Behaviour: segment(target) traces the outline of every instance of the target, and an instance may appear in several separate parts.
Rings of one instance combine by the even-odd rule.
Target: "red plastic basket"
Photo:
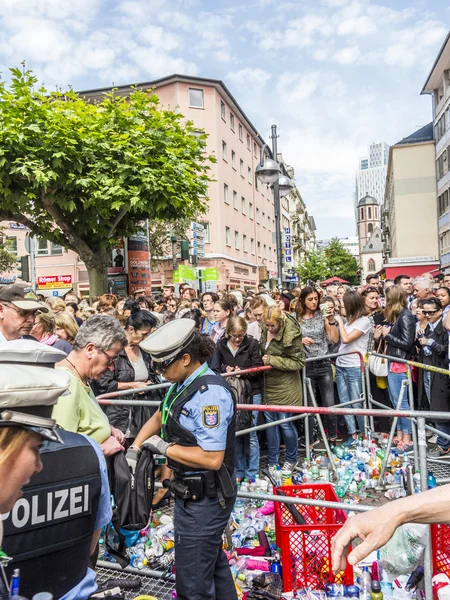
[[[306,521],[307,525],[297,525],[286,504],[275,502],[275,517],[276,537],[278,546],[281,550],[283,586],[285,592],[296,591],[302,587],[310,587],[314,589],[323,589],[327,583],[339,582],[348,585],[353,584],[353,567],[348,564],[345,571],[334,577],[331,568],[331,547],[333,538],[346,519],[345,511],[314,506],[294,505]],[[306,485],[283,486],[278,488],[284,495],[324,501],[340,502],[331,484],[304,484]]]
[[[436,524],[431,526],[432,553],[433,567],[433,575],[440,573],[444,573],[450,577],[450,525]]]

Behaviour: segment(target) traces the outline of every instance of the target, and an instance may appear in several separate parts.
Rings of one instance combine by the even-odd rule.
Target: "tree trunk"
[[[85,262],[89,278],[89,291],[90,301],[94,296],[98,296],[108,292],[108,268],[110,255],[109,251],[102,251],[97,253],[95,257]]]

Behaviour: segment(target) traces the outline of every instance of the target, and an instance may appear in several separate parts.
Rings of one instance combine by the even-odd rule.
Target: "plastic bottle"
[[[233,577],[238,577],[241,572],[246,568],[246,564],[247,560],[245,557],[240,557],[239,560],[230,567]]]
[[[371,588],[371,577],[367,566],[363,566],[362,571],[360,578],[360,600],[370,600]]]
[[[153,516],[153,517],[152,521],[156,528],[157,527],[161,524],[161,521],[162,511],[157,511]]]
[[[371,586],[370,599],[373,600],[383,600],[383,592],[382,594],[381,589],[380,582],[377,580],[373,580]]]
[[[381,590],[383,594],[383,600],[391,600],[393,596],[393,586],[386,573],[384,569],[383,569],[381,573],[381,580],[380,582]]]
[[[428,472],[428,477],[427,479],[428,483],[428,487],[429,489],[433,489],[435,488],[437,484],[436,479],[434,475],[431,470],[429,471]]]
[[[326,454],[322,454],[320,458],[319,467],[319,476],[321,480],[329,482],[329,458],[324,455]]]
[[[315,461],[312,465],[311,470],[312,479],[316,481],[317,480],[319,479],[320,474],[319,467]]]
[[[414,493],[420,493],[421,491],[421,486],[420,469],[417,469],[413,476],[414,489]]]

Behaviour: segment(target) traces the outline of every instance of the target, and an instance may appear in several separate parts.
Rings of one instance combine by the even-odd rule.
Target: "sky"
[[[311,215],[316,219],[318,239],[355,235],[353,200],[355,176],[359,157],[365,155],[368,143],[384,141],[391,145],[431,121],[431,98],[419,94],[450,27],[450,6],[446,0],[425,1],[383,0],[100,0],[0,0],[0,70],[4,79],[8,79],[8,69],[24,60],[48,89],[72,87],[77,90],[147,81],[174,73],[187,74],[222,79],[261,135],[268,141],[272,122],[278,125],[278,147],[287,163],[294,167],[296,183]]]

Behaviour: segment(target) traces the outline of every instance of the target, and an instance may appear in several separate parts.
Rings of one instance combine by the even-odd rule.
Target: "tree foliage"
[[[357,272],[359,268],[359,265],[356,259],[343,245],[338,238],[333,238],[324,250],[326,261],[330,271],[330,276],[336,276],[346,280],[353,284],[359,283],[359,278]]]
[[[298,268],[300,280],[304,283],[310,281],[318,283],[330,277],[335,276],[346,280],[353,284],[359,283],[359,277],[357,273],[359,266],[357,261],[343,245],[338,238],[333,238],[324,249],[313,250],[307,254],[306,259]]]
[[[209,165],[215,159],[204,154],[206,135],[198,135],[191,121],[185,121],[182,115],[159,107],[157,95],[135,88],[126,99],[113,91],[98,102],[88,102],[71,90],[48,93],[43,87],[36,89],[36,78],[31,71],[13,68],[11,85],[0,83],[0,219],[9,219],[25,224],[31,232],[75,251],[86,264],[89,274],[91,294],[97,294],[107,290],[107,266],[111,250],[120,238],[134,234],[143,220],[175,222],[205,212]]]
[[[7,249],[4,243],[4,237],[2,228],[0,230],[0,274],[9,272],[13,270],[16,265],[17,261],[15,254],[10,253]]]
[[[302,283],[306,283],[309,281],[317,283],[327,278],[330,274],[324,251],[320,249],[310,251],[306,254],[306,258],[298,268],[299,278]]]

